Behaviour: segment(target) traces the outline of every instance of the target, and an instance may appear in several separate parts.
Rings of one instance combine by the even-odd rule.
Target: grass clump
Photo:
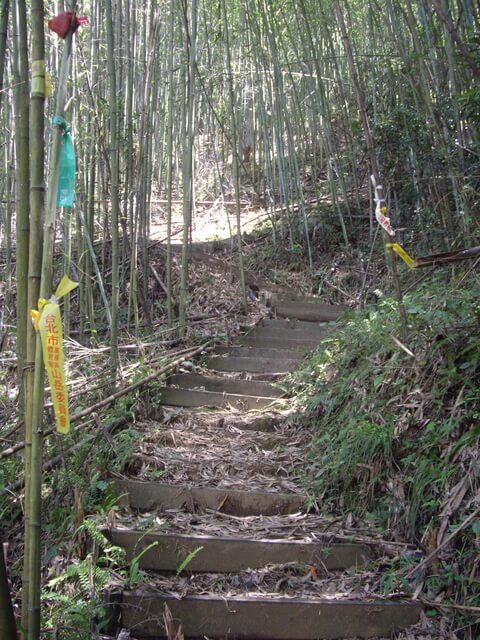
[[[390,537],[419,544],[428,553],[443,545],[433,563],[436,573],[426,581],[433,597],[441,591],[455,596],[455,600],[476,607],[480,606],[480,528],[476,517],[467,527],[461,525],[480,505],[480,329],[479,285],[463,289],[450,287],[439,282],[425,286],[404,299],[409,323],[407,340],[402,341],[395,301],[384,297],[377,305],[355,313],[327,338],[295,378],[304,421],[311,427],[313,439],[310,456],[308,484],[326,509],[374,517]],[[459,533],[445,546],[445,541],[457,528]]]

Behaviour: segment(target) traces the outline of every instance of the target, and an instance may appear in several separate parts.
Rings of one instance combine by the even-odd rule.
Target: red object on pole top
[[[75,12],[67,11],[59,14],[53,18],[47,23],[50,30],[58,34],[61,38],[65,39],[70,30],[74,33],[78,28],[80,26],[88,23],[88,18],[85,16],[76,16]]]

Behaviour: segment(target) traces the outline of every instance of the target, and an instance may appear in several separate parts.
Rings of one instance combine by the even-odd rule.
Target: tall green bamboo
[[[41,522],[42,502],[41,497],[42,475],[43,416],[44,402],[44,368],[41,341],[36,339],[32,408],[31,466],[25,477],[26,490],[29,497],[25,507],[28,514],[28,532],[27,539],[28,545],[26,573],[27,587],[22,606],[27,609],[27,621],[24,634],[25,640],[39,640],[40,636],[41,549],[40,541],[41,535]],[[60,126],[54,126],[52,134],[44,228],[41,275],[39,297],[49,299],[52,293],[53,259],[57,210],[56,204],[58,181],[58,174],[62,132]],[[70,30],[65,39],[59,76],[55,112],[57,116],[64,117],[72,47],[72,34]],[[42,24],[40,8],[35,17],[38,25]],[[75,10],[76,2],[72,0],[70,10]],[[37,140],[37,144],[41,145],[43,141]]]
[[[347,29],[342,8],[341,8],[339,0],[335,0],[335,11],[340,28],[346,56],[357,99],[359,112],[361,118],[370,165],[372,174],[377,185],[381,185],[380,178],[380,174],[366,107],[364,91],[359,81],[354,59],[352,46]],[[407,318],[402,295],[397,269],[396,255],[391,251],[387,251],[387,260],[392,278],[399,312],[402,338],[406,339],[407,329]],[[383,231],[385,244],[391,241],[386,231]]]
[[[118,142],[118,104],[115,54],[114,29],[111,0],[106,0],[105,4],[106,14],[107,48],[109,92],[110,140],[110,159],[111,175],[110,179],[111,229],[112,246],[111,261],[112,270],[111,283],[112,290],[111,295],[111,314],[112,322],[110,340],[110,355],[112,378],[114,383],[119,365],[118,346],[118,315],[119,293],[119,189]]]
[[[3,94],[5,71],[5,56],[7,47],[8,27],[8,22],[10,6],[10,0],[1,0],[0,5],[0,108],[3,98]]]
[[[236,232],[239,263],[240,283],[240,298],[242,302],[244,313],[248,314],[248,308],[244,267],[242,240],[241,215],[240,190],[240,169],[238,139],[238,135],[237,131],[238,127],[237,121],[234,88],[232,66],[229,39],[229,29],[226,6],[226,0],[222,0],[222,4],[221,8],[222,12],[223,28],[225,47],[228,87],[228,106],[230,115],[231,129],[232,153],[233,177],[234,191],[236,214]]]
[[[431,0],[437,14],[444,25],[450,36],[455,42],[463,58],[471,71],[474,82],[478,85],[480,84],[480,69],[477,62],[472,55],[467,45],[455,24],[446,1],[444,0]]]
[[[174,38],[175,16],[175,0],[170,0],[169,13],[168,86],[168,113],[166,126],[167,128],[166,156],[167,168],[166,183],[167,209],[167,226],[166,241],[167,245],[166,262],[167,311],[168,326],[173,327],[174,317],[174,307],[172,273],[172,250],[171,243],[172,221],[172,196],[174,167],[173,152],[174,120]]]
[[[197,0],[192,0],[189,12],[187,3],[183,0],[182,4],[184,15],[185,37],[185,48],[187,64],[187,87],[185,103],[185,133],[183,151],[182,179],[183,183],[183,219],[182,254],[179,306],[179,320],[180,334],[184,336],[186,329],[186,313],[188,293],[188,258],[189,232],[191,227],[193,204],[192,198],[193,190],[193,149],[195,133],[194,112],[195,101],[197,19],[198,5]]]
[[[28,311],[27,302],[28,274],[29,230],[29,87],[28,54],[27,16],[25,0],[18,0],[13,11],[14,28],[17,35],[14,39],[14,57],[13,55],[15,85],[14,96],[15,120],[16,200],[16,292],[17,338],[16,342],[17,356],[17,375],[21,409],[23,413],[23,378],[26,354],[26,338]]]
[[[11,163],[14,156],[14,142],[7,145],[10,150],[10,155],[5,157],[5,164],[4,162],[6,176],[5,197],[5,224],[4,228],[5,232],[5,250],[6,254],[5,267],[5,282],[6,286],[5,305],[6,310],[10,308],[12,295],[12,238],[11,225],[13,217],[13,212],[14,208],[12,200],[14,188],[14,168]]]
[[[45,188],[44,165],[44,133],[45,73],[44,12],[42,0],[31,0],[32,45],[32,86],[30,104],[30,139],[31,143],[30,160],[30,233],[27,304],[27,309],[36,309],[39,296],[42,248]],[[29,317],[26,320],[26,357],[24,383],[25,409],[25,440],[26,444],[24,465],[26,478],[31,475],[31,459],[33,435],[32,430],[35,355],[36,351],[36,334]],[[24,602],[28,602],[29,598],[28,592],[31,578],[30,571],[30,562],[32,522],[32,511],[27,508],[25,514],[25,547],[22,597]],[[28,627],[28,607],[22,609],[22,622],[24,627]],[[25,504],[30,504],[30,484],[26,484],[25,493]]]

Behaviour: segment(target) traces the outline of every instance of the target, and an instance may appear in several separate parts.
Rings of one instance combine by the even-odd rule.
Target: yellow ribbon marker
[[[387,243],[386,245],[387,249],[392,250],[403,259],[403,260],[409,267],[413,269],[416,267],[415,262],[403,248],[399,244],[395,243]]]
[[[70,422],[68,404],[68,394],[65,381],[64,362],[62,327],[60,310],[58,300],[77,287],[78,283],[73,282],[65,274],[50,300],[40,299],[38,303],[38,310],[31,310],[32,320],[36,329],[40,334],[44,361],[50,385],[56,423],[57,431],[64,434],[68,434],[70,430]]]

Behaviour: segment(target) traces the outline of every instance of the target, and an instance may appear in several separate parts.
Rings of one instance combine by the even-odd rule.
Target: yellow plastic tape
[[[50,300],[40,299],[38,303],[38,311],[32,309],[31,313],[35,328],[39,331],[42,344],[43,357],[49,380],[57,430],[60,434],[68,434],[70,430],[70,423],[68,401],[68,394],[65,380],[63,342],[61,316],[58,300],[79,285],[72,281],[65,275]]]
[[[413,259],[409,255],[399,244],[395,243],[387,243],[386,245],[387,249],[392,250],[403,259],[403,260],[410,268],[415,269],[415,263]]]

